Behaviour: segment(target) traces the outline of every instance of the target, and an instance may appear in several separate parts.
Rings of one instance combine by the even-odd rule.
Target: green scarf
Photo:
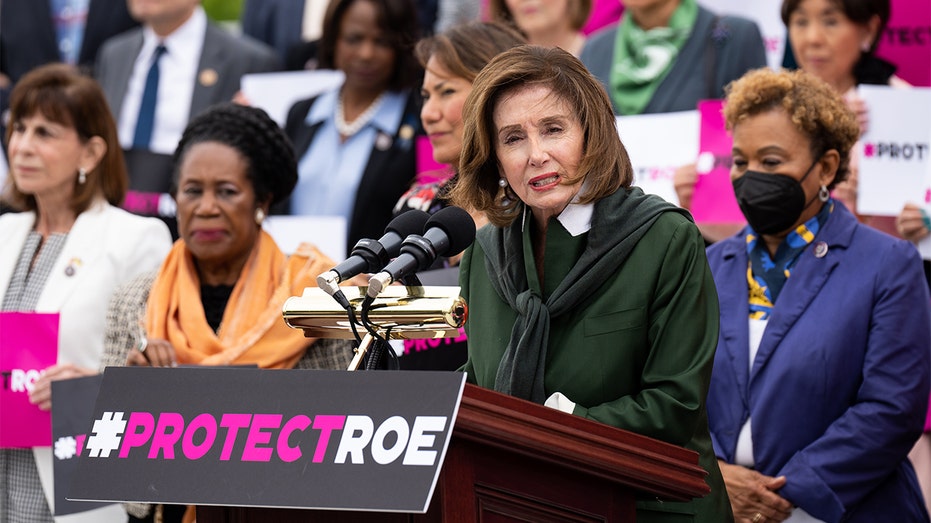
[[[697,18],[698,6],[695,0],[682,0],[672,15],[667,27],[660,27],[645,31],[634,22],[629,10],[624,12],[616,37],[613,66],[610,75],[610,93],[613,101],[623,115],[631,115],[640,114],[648,104],[659,85],[671,69],[679,52],[689,37]]]
[[[580,306],[595,293],[605,280],[615,274],[656,219],[664,212],[680,212],[691,220],[688,212],[670,204],[658,196],[644,194],[640,188],[619,190],[595,203],[586,249],[565,278],[545,302],[528,286],[523,256],[521,220],[517,220],[508,228],[486,227],[477,232],[477,240],[485,252],[486,269],[497,294],[515,310],[518,316],[512,329],[510,340],[498,368],[494,390],[542,404],[546,399],[544,384],[546,354],[551,319]]]

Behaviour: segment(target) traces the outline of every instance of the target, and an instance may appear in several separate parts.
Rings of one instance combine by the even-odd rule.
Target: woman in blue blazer
[[[825,521],[830,522],[929,521],[908,453],[921,433],[927,407],[931,367],[931,303],[917,250],[911,245],[860,224],[844,206],[830,197],[830,190],[846,176],[851,149],[859,134],[855,117],[828,85],[805,73],[756,70],[731,85],[724,114],[733,134],[733,165],[731,174],[737,199],[749,225],[735,236],[712,246],[707,253],[720,299],[721,327],[708,401],[709,420],[713,441],[737,521]]]

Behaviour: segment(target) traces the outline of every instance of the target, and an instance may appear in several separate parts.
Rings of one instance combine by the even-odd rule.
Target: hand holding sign
[[[897,218],[896,223],[897,232],[905,239],[916,243],[931,234],[931,230],[929,230],[928,215],[918,205],[911,203],[907,203],[903,210]]]
[[[54,365],[40,372],[39,377],[34,383],[28,395],[30,403],[37,406],[41,411],[49,411],[51,408],[51,381],[91,376],[98,373],[94,370],[80,367],[70,364],[60,364]]]

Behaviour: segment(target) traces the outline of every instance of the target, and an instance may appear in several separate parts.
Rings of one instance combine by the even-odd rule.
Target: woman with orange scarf
[[[284,255],[261,225],[271,206],[287,198],[297,181],[296,160],[289,141],[274,121],[261,109],[228,104],[213,108],[190,122],[175,152],[175,195],[180,237],[158,270],[133,280],[117,291],[108,311],[108,328],[104,365],[173,366],[179,364],[225,365],[257,365],[262,368],[347,368],[352,355],[349,343],[305,338],[301,331],[289,328],[280,317],[284,300],[316,284],[315,277],[333,266],[335,262],[310,244],[303,244],[289,257]]]
[[[210,109],[190,122],[175,151],[175,196],[180,237],[157,272],[142,275],[117,290],[110,304],[103,365],[256,365],[262,368],[304,368],[347,369],[352,356],[351,344],[344,340],[317,340],[304,337],[301,330],[288,328],[281,316],[282,305],[289,296],[301,294],[305,287],[316,286],[315,278],[336,264],[313,246],[303,243],[296,253],[286,257],[261,225],[271,205],[288,197],[297,180],[296,160],[289,141],[273,120],[261,109],[229,104]],[[153,511],[149,505],[129,504],[130,521],[180,521],[185,516],[186,506],[161,506]]]

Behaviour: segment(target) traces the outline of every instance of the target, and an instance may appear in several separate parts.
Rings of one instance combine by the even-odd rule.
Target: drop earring
[[[257,224],[257,225],[261,226],[266,216],[264,210],[260,208],[256,210],[255,215],[255,220]]]
[[[78,172],[78,180],[77,180],[79,185],[82,185],[86,183],[87,172],[85,168],[81,167],[79,167]]]
[[[830,194],[826,186],[821,184],[821,188],[820,188],[818,193],[818,197],[821,202],[827,202],[830,196]]]

